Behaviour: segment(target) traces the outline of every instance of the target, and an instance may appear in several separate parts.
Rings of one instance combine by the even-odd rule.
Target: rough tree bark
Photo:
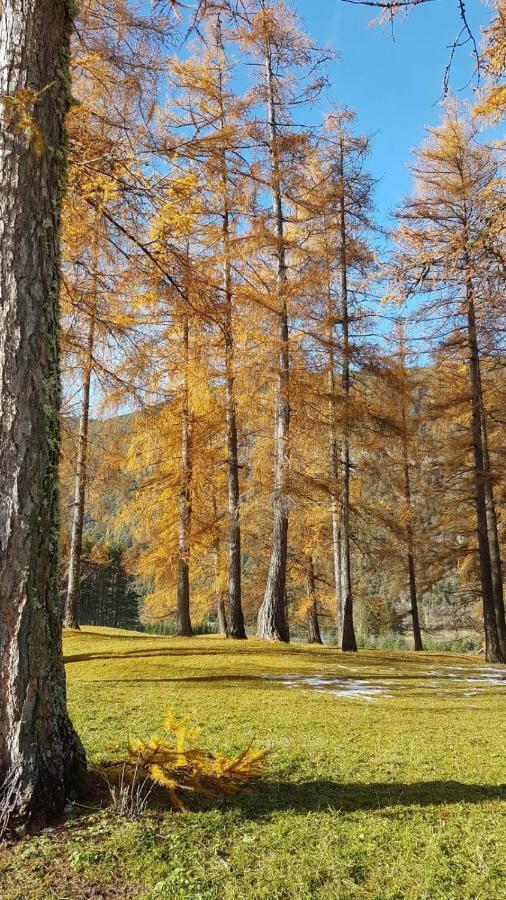
[[[97,257],[96,248],[93,254],[93,305],[90,318],[87,338],[85,363],[83,373],[83,391],[80,417],[73,514],[70,547],[68,581],[64,617],[64,627],[79,630],[79,607],[83,532],[87,476],[87,458],[89,427],[90,396],[96,319],[97,297]]]
[[[341,509],[340,524],[341,546],[341,592],[342,612],[341,616],[342,626],[341,642],[342,650],[346,652],[357,652],[357,647],[353,619],[353,591],[351,561],[350,489],[350,422],[349,410],[351,357],[349,335],[348,277],[347,238],[345,196],[344,143],[342,133],[340,137],[339,160],[341,188],[339,202],[341,294],[342,332],[342,383],[344,395],[344,411],[343,434],[341,448]]]
[[[192,464],[191,455],[191,429],[189,403],[189,319],[185,314],[183,324],[183,401],[181,419],[181,482],[179,502],[178,574],[176,609],[176,636],[192,637],[193,633],[190,614],[190,598],[189,567],[190,547],[191,501]]]
[[[275,446],[273,512],[273,540],[270,564],[265,594],[258,614],[257,627],[258,636],[265,639],[290,642],[286,602],[286,578],[289,516],[288,509],[289,432],[290,424],[289,383],[290,368],[288,316],[286,293],[287,272],[284,230],[285,226],[283,208],[274,79],[270,44],[266,42],[265,63],[269,136],[269,146],[271,161],[271,183],[277,242],[277,319],[279,343],[275,419]]]
[[[222,229],[222,239],[224,259],[223,279],[224,283],[225,317],[224,328],[226,383],[226,426],[229,528],[229,559],[228,636],[234,639],[246,639],[246,632],[242,607],[241,584],[241,538],[237,414],[235,390],[235,374],[234,355],[235,349],[233,319],[233,292],[230,247],[230,199],[229,178],[226,151],[224,147],[221,154],[221,181],[223,204]],[[219,70],[218,85],[222,135],[227,124],[224,103],[223,72],[223,45],[219,18],[217,28],[217,51]]]
[[[35,826],[62,810],[68,797],[74,796],[85,771],[84,751],[67,714],[59,603],[59,549],[58,484],[60,391],[58,339],[59,249],[61,197],[64,189],[66,164],[64,119],[70,96],[68,77],[69,45],[72,11],[69,0],[2,0],[0,7],[0,95],[4,100],[4,121],[0,130],[0,623],[0,834],[19,825]],[[16,106],[5,102],[5,98],[21,99],[24,88],[35,92],[37,99],[30,111],[44,144],[16,131]]]
[[[312,555],[307,557],[307,590],[310,603],[308,611],[308,640],[310,644],[323,644],[320,629],[318,615],[318,610],[315,580],[314,563]]]

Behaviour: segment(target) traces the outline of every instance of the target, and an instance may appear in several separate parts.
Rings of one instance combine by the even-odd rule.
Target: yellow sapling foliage
[[[176,717],[172,711],[168,711],[164,724],[167,737],[152,736],[149,740],[129,738],[128,748],[131,763],[144,770],[150,779],[165,789],[174,810],[183,811],[185,807],[180,796],[183,791],[206,797],[217,797],[231,795],[245,791],[248,785],[260,778],[264,771],[265,761],[268,751],[247,746],[237,757],[231,757],[194,746],[189,746],[189,742],[197,736],[198,730],[190,726],[188,719]]]

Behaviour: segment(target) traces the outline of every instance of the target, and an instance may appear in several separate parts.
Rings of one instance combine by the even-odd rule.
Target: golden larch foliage
[[[251,783],[259,779],[264,771],[265,761],[268,751],[256,749],[249,745],[235,758],[188,744],[198,736],[198,730],[192,727],[187,718],[178,718],[169,710],[164,723],[166,737],[153,736],[146,741],[138,738],[129,738],[129,753],[132,764],[145,770],[149,778],[166,789],[173,810],[184,811],[185,807],[180,794],[188,793],[211,798],[236,794],[245,791]]]

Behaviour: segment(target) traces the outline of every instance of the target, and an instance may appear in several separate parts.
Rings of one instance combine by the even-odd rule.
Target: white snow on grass
[[[287,688],[311,690],[336,696],[373,701],[382,698],[392,698],[396,695],[402,696],[403,691],[415,689],[429,693],[436,692],[439,696],[450,695],[456,698],[468,699],[482,693],[491,687],[506,688],[506,669],[465,666],[453,666],[442,669],[433,666],[430,670],[421,673],[420,678],[410,677],[408,685],[398,672],[394,673],[399,677],[387,681],[373,676],[364,678],[331,676],[326,674],[316,675],[263,675],[262,679],[276,682]]]

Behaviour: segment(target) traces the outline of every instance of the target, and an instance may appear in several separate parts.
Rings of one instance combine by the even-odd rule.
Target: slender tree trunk
[[[229,638],[229,631],[224,594],[221,588],[220,581],[220,543],[218,539],[215,545],[214,551],[215,585],[215,598],[218,621],[218,627],[220,635]]]
[[[413,514],[410,473],[409,468],[409,441],[407,415],[406,409],[407,399],[403,394],[401,401],[403,470],[404,478],[404,497],[408,518],[406,527],[407,564],[408,572],[410,603],[412,620],[415,651],[423,651],[423,645],[420,626],[416,578],[414,547]],[[401,346],[401,355],[402,377],[406,379],[406,373],[403,349]]]
[[[350,386],[350,353],[349,330],[347,242],[345,200],[344,150],[343,138],[341,134],[340,143],[340,164],[341,194],[339,202],[340,254],[342,321],[343,346],[342,379],[345,409],[341,453],[341,519],[340,523],[341,543],[341,590],[342,612],[342,650],[346,652],[357,652],[357,647],[353,619],[353,591],[351,561],[350,489],[350,421],[349,408]]]
[[[480,382],[480,390],[482,397],[482,437],[485,474],[485,493],[488,537],[491,565],[491,570],[496,618],[502,653],[506,658],[506,629],[503,572],[493,485],[493,480],[489,448],[486,412],[483,401],[483,395]]]
[[[420,625],[417,597],[416,578],[412,536],[412,534],[408,536],[408,554],[407,559],[409,582],[410,601],[414,640],[414,647],[415,651],[424,651]],[[411,529],[408,525],[408,531]],[[409,548],[411,542],[411,550]]]
[[[289,429],[290,425],[289,384],[290,369],[288,315],[286,293],[287,274],[284,235],[284,219],[281,188],[280,164],[273,69],[270,48],[267,44],[265,62],[268,103],[269,142],[271,161],[271,180],[277,242],[277,297],[278,305],[277,318],[279,343],[275,419],[275,452],[273,506],[273,539],[270,565],[264,598],[258,614],[257,629],[258,636],[266,639],[290,642],[286,600],[286,579],[289,517],[288,512]]]
[[[104,606],[105,584],[105,569],[103,565],[100,567],[99,586],[98,596],[97,613],[98,611],[97,620],[97,625],[104,625]]]
[[[18,90],[29,87],[40,94],[32,114],[45,142],[41,153],[16,127],[16,113],[0,132],[0,468],[0,835],[20,824],[33,826],[62,811],[67,799],[74,795],[85,766],[84,751],[68,717],[61,640],[61,618],[59,604],[59,548],[58,481],[60,392],[58,337],[59,251],[61,198],[65,182],[65,142],[64,119],[70,95],[68,72],[71,5],[63,0],[2,0],[0,7],[0,98],[16,97]]]
[[[176,635],[188,637],[193,635],[190,613],[190,594],[189,573],[191,509],[191,488],[192,474],[191,451],[191,429],[189,403],[189,322],[187,314],[183,322],[183,369],[184,373],[183,402],[181,421],[181,484],[179,504],[178,576],[176,614]]]
[[[318,609],[315,582],[315,576],[313,558],[309,556],[307,562],[307,586],[308,596],[310,603],[308,611],[308,639],[310,644],[323,644],[320,629],[318,615]]]
[[[337,431],[337,410],[335,356],[335,313],[332,292],[330,274],[327,266],[327,321],[326,336],[328,352],[329,429],[329,454],[332,531],[334,576],[336,600],[335,619],[338,628],[342,628],[341,613],[342,609],[341,586],[341,543],[339,505],[339,451]],[[327,255],[331,254],[330,249],[327,245]],[[327,227],[325,221],[325,234]]]
[[[229,629],[225,604],[224,593],[221,588],[220,571],[221,545],[219,534],[217,534],[214,544],[213,552],[214,566],[215,599],[218,621],[219,633],[225,637],[229,638]],[[215,523],[218,519],[218,507],[216,497],[217,496],[213,495],[212,501]]]
[[[218,599],[218,623],[219,633],[223,636],[227,638],[229,637],[229,630],[226,611],[225,601],[222,593],[220,592]]]
[[[229,628],[228,635],[234,639],[246,639],[246,635],[241,594],[241,536],[240,513],[240,498],[237,425],[236,412],[233,356],[234,352],[231,328],[226,338],[226,366],[227,370],[226,387],[227,450],[228,498],[229,526],[229,594],[228,600],[229,620]]]
[[[83,383],[83,392],[80,419],[73,516],[71,535],[68,582],[64,618],[64,627],[74,629],[79,629],[79,605],[83,532],[87,475],[87,456],[89,429],[90,392],[93,363],[93,356],[96,315],[97,287],[97,261],[95,257],[94,288],[94,305],[89,325]]]
[[[224,148],[221,155],[221,175],[223,202],[222,237],[224,260],[223,280],[224,284],[225,314],[224,333],[225,339],[227,456],[229,530],[229,615],[228,636],[234,639],[246,639],[246,635],[241,594],[241,539],[237,415],[235,390],[234,339],[233,316],[233,295],[230,244],[230,214],[229,181],[226,150]],[[223,45],[219,18],[217,24],[217,52],[219,63],[219,101],[222,133],[224,134],[227,122],[225,112],[223,96]]]
[[[342,587],[341,558],[341,542],[340,519],[339,498],[332,500],[332,529],[333,551],[333,561],[336,599],[335,616],[335,623],[339,634],[342,630],[342,595],[341,591]]]
[[[471,431],[474,459],[475,501],[480,573],[487,661],[492,662],[506,662],[506,657],[501,642],[497,619],[489,541],[489,527],[487,513],[485,461],[483,447],[483,421],[482,417],[483,403],[481,389],[480,363],[478,346],[473,282],[471,275],[466,275],[466,293],[469,363],[468,367],[471,398]]]
[[[353,619],[353,601],[351,567],[350,514],[349,498],[350,494],[350,461],[348,440],[344,438],[342,446],[341,461],[341,593],[343,605],[342,612],[342,641],[341,645],[344,652],[356,652],[357,648]]]

